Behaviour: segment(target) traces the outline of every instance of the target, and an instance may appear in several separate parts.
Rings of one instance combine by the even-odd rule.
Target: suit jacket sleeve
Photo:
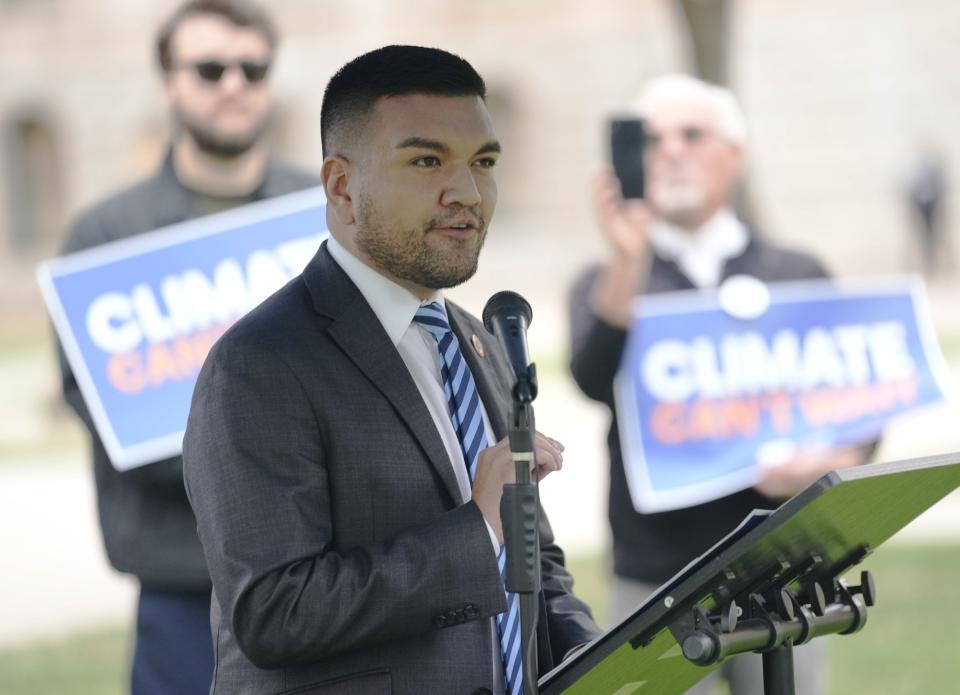
[[[573,588],[574,580],[566,569],[563,551],[556,545],[552,530],[546,517],[541,509],[540,539],[541,545],[541,571],[543,602],[546,608],[546,623],[548,630],[551,656],[553,664],[559,664],[573,648],[590,641],[599,636],[602,632],[594,621],[589,607],[574,595]],[[545,664],[540,662],[540,669],[543,673]]]
[[[233,341],[229,332],[207,358],[197,384],[184,443],[185,479],[220,608],[241,649],[253,663],[265,669],[310,663],[326,657],[438,629],[437,615],[466,605],[471,619],[488,618],[506,608],[494,552],[480,510],[471,502],[450,510],[427,526],[405,530],[389,540],[340,548],[333,520],[336,491],[331,489],[324,426],[295,370],[284,362],[275,347],[255,341]],[[375,497],[356,501],[365,513],[377,514]]]

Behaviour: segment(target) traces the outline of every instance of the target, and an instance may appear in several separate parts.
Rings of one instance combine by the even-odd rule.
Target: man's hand
[[[516,467],[512,457],[508,437],[480,452],[471,496],[502,545],[503,533],[500,515],[500,503],[504,485],[516,483]],[[536,467],[531,470],[531,481],[538,482],[554,471],[560,470],[562,466],[562,453],[565,447],[557,441],[537,432],[534,441]]]
[[[606,169],[598,174],[594,181],[593,196],[595,210],[600,227],[612,247],[615,257],[631,261],[645,261],[649,252],[648,230],[652,217],[649,207],[640,199],[623,199],[620,184],[612,170]]]
[[[792,496],[829,471],[861,465],[865,462],[862,449],[858,447],[828,448],[809,447],[799,449],[791,458],[782,464],[761,466],[761,478],[753,488],[765,496],[775,499],[786,499]]]
[[[650,254],[648,232],[653,215],[642,200],[623,199],[619,182],[611,170],[605,170],[596,177],[594,184],[594,206],[599,224],[611,247],[612,255],[591,294],[590,301],[593,312],[610,325],[625,329],[630,325],[633,296],[639,291],[642,277],[648,270]]]

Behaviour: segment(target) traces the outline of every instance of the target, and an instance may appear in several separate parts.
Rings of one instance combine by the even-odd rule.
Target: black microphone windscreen
[[[532,310],[528,302],[518,293],[510,291],[501,291],[492,296],[485,305],[482,315],[483,322],[488,331],[494,333],[493,318],[498,315],[508,314],[523,316],[528,327],[531,323],[532,317]]]

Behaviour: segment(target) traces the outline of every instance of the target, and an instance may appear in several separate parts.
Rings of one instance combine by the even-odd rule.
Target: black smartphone
[[[645,143],[645,134],[643,122],[640,118],[615,118],[610,120],[610,152],[613,169],[621,184],[623,198],[644,198],[644,172],[643,155]]]

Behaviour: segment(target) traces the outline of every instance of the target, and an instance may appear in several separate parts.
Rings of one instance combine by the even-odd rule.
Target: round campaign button
[[[762,468],[774,468],[786,463],[790,460],[797,454],[798,448],[797,444],[792,440],[784,438],[769,441],[759,446],[756,451],[756,463]]]
[[[766,285],[755,277],[744,275],[734,275],[722,283],[718,291],[718,300],[722,309],[732,317],[745,320],[756,318],[765,313],[770,303],[770,292]]]

